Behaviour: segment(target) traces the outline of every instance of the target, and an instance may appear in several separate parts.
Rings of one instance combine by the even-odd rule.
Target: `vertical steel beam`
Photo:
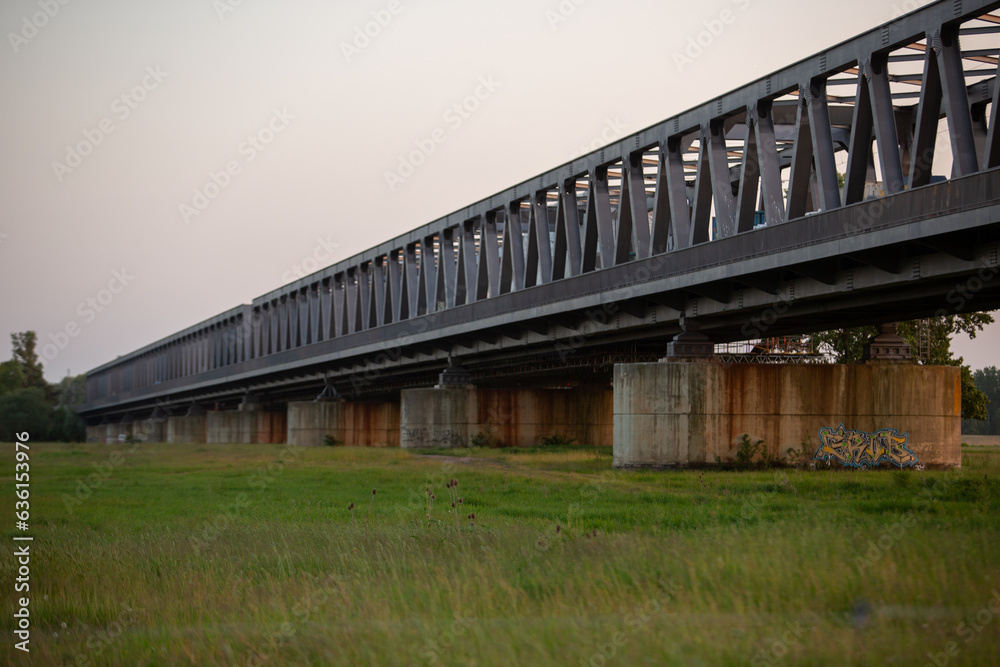
[[[727,147],[725,135],[724,119],[713,119],[708,125],[708,153],[717,222],[717,238],[726,238],[732,236],[735,231],[735,205],[733,197]]]
[[[601,268],[609,268],[614,266],[614,258],[615,244],[610,197],[608,171],[607,166],[601,166],[594,169],[591,174],[591,181],[594,198],[594,208],[599,255],[601,262]]]
[[[932,174],[939,120],[943,98],[943,93],[937,51],[932,47],[935,37],[927,33],[926,37],[927,47],[925,51],[924,72],[915,126],[909,177],[909,184],[912,189],[929,184]]]
[[[445,229],[439,237],[438,264],[438,276],[437,298],[445,304],[444,308],[450,308],[455,306],[457,275],[457,267],[455,251],[455,244],[458,228],[454,227]]]
[[[865,63],[874,121],[874,131],[878,147],[879,159],[881,166],[883,183],[887,194],[895,194],[904,190],[904,184],[900,151],[890,86],[887,55],[874,54],[869,62]]]
[[[713,195],[709,135],[707,128],[703,128],[701,132],[696,177],[694,185],[694,199],[689,242],[689,247],[710,241],[711,214]]]
[[[800,101],[797,112],[796,129],[792,160],[790,170],[786,212],[787,220],[792,220],[804,216],[807,210],[807,201],[813,156],[812,134],[810,130],[809,114],[807,110],[809,90],[806,86],[800,86]]]
[[[1000,59],[998,59],[998,68],[994,82],[990,116],[984,156],[983,161],[983,169],[989,169],[1000,166],[1000,128],[997,127],[997,122],[1000,117],[998,114],[998,106],[1000,106]]]
[[[387,280],[387,291],[386,308],[384,322],[389,323],[401,321],[402,297],[402,267],[403,249],[399,248],[390,252],[389,257],[389,268]]]
[[[670,225],[671,219],[670,212],[669,189],[667,182],[665,150],[665,146],[661,145],[657,155],[657,176],[654,199],[652,233],[650,243],[650,249],[651,255],[661,254],[668,250],[670,234]]]
[[[628,262],[633,251],[633,221],[630,188],[626,164],[627,158],[623,160],[621,186],[619,193],[619,203],[616,215],[617,219],[615,242],[615,264],[619,265]]]
[[[463,225],[461,243],[462,244],[466,294],[463,303],[472,303],[475,299],[477,288],[478,272],[475,236],[478,228],[480,232],[480,247],[484,243],[481,228],[481,215],[466,221]]]
[[[627,160],[623,158],[623,166],[627,164],[628,168],[627,173],[631,208],[634,245],[637,259],[643,259],[650,256],[650,229],[649,210],[647,202],[643,159],[644,151],[635,151],[629,155]],[[623,174],[623,185],[625,179]]]
[[[808,102],[809,120],[814,157],[814,164],[818,186],[815,195],[819,196],[819,206],[824,212],[841,207],[839,187],[833,143],[827,95],[827,84],[825,78],[815,78],[809,85],[810,94]]]
[[[868,176],[868,166],[872,156],[872,144],[874,128],[874,120],[872,109],[871,87],[864,67],[859,67],[858,82],[852,121],[852,129],[848,149],[848,159],[845,177],[844,192],[844,204],[853,204],[862,201]]]
[[[482,300],[499,294],[500,276],[500,256],[496,217],[498,211],[489,211],[481,220],[480,243],[476,300]]]
[[[385,322],[386,306],[386,295],[387,257],[383,255],[375,258],[372,269],[372,293],[370,304],[369,327],[373,328],[378,326],[382,326]]]
[[[349,318],[347,317],[348,289],[349,278],[345,272],[335,274],[332,285],[333,317],[331,318],[334,325],[335,337],[345,336],[349,332]]]
[[[760,178],[759,160],[756,129],[757,119],[757,111],[755,107],[747,110],[746,121],[746,138],[744,144],[738,194],[736,206],[736,232],[741,233],[751,231],[754,227],[759,190]]]
[[[599,235],[597,217],[597,204],[593,179],[588,183],[588,193],[582,249],[582,269],[583,274],[597,270],[599,249]]]
[[[358,271],[358,267],[349,267],[347,271],[345,287],[346,296],[345,303],[345,334],[352,334],[360,329],[358,297],[359,286]]]
[[[523,237],[520,216],[520,201],[508,202],[505,208],[504,239],[502,251],[500,293],[502,294],[520,290],[524,288],[524,264]]]
[[[943,26],[939,35],[940,51],[939,62],[945,111],[948,119],[955,176],[960,177],[978,172],[978,163],[969,102],[960,47],[958,26]]]
[[[530,199],[530,205],[528,251],[525,276],[525,286],[529,287],[550,282],[552,277],[552,264],[549,225],[547,206],[547,191],[541,190],[535,192]]]
[[[562,275],[570,277],[579,275],[581,271],[581,239],[579,213],[577,199],[576,178],[563,180],[560,187],[559,194],[562,213],[562,225],[561,230],[564,235],[565,248],[566,272]]]
[[[401,319],[410,319],[418,315],[421,296],[426,294],[420,290],[419,275],[419,270],[417,256],[417,242],[406,245],[404,257],[403,286],[404,297],[403,301],[406,309],[406,315],[401,315]]]
[[[760,169],[760,179],[761,195],[763,200],[766,220],[768,224],[779,224],[785,220],[785,212],[780,169],[772,115],[772,102],[768,100],[760,100],[757,105],[755,131]]]
[[[692,210],[687,197],[687,186],[683,160],[681,137],[673,137],[667,140],[665,161],[667,196],[669,208],[670,233],[672,233],[674,250],[689,247],[692,224]]]

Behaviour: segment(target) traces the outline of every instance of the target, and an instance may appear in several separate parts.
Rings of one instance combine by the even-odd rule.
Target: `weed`
[[[340,446],[344,443],[330,434],[323,435],[323,445],[331,447]]]
[[[561,433],[554,433],[547,436],[542,436],[539,443],[543,446],[571,446],[577,444],[577,440],[576,439]]]
[[[797,470],[802,470],[810,465],[813,459],[812,446],[807,441],[803,441],[800,446],[800,449],[788,448],[787,452],[786,461]]]
[[[477,433],[472,436],[470,440],[470,447],[483,448],[501,448],[503,444],[493,431],[492,423],[488,420]]]

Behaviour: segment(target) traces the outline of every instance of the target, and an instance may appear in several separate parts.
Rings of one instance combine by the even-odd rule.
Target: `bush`
[[[330,447],[339,446],[343,444],[340,440],[336,439],[333,435],[329,434],[323,435],[323,444]]]
[[[498,448],[502,447],[502,443],[493,431],[491,422],[487,421],[485,425],[481,427],[479,431],[470,438],[470,447],[483,448]]]
[[[800,444],[800,449],[788,448],[786,461],[798,470],[801,470],[806,467],[812,462],[814,455],[811,444],[805,441]]]
[[[17,433],[29,433],[32,441],[48,441],[52,428],[52,410],[46,400],[45,393],[41,388],[33,387],[31,388],[19,389],[0,397],[0,442],[14,442]]]

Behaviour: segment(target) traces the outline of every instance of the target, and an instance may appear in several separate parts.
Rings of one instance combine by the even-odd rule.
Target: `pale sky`
[[[905,0],[845,0],[835,3],[794,0],[719,0],[708,2],[577,0],[474,2],[451,0],[406,0],[335,3],[304,0],[5,0],[0,6],[0,85],[3,91],[0,164],[0,359],[9,358],[9,332],[37,330],[48,380],[87,370],[263,294],[279,286],[545,171],[585,151],[641,129],[924,4]],[[385,175],[439,127],[445,138],[413,173],[390,187]],[[975,368],[999,363],[1000,325],[972,344],[955,346]],[[677,63],[691,38],[711,27],[718,33],[692,63]],[[452,107],[478,92],[474,111],[459,113]]]

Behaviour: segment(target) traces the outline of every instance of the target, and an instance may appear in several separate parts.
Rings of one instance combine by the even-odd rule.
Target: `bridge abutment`
[[[614,376],[614,468],[662,468],[733,461],[745,434],[752,443],[760,440],[772,456],[783,456],[807,443],[807,451],[837,465],[868,468],[875,460],[882,465],[956,467],[961,465],[960,413],[961,409],[959,368],[882,362],[853,365],[725,364],[717,361],[617,364]]]

